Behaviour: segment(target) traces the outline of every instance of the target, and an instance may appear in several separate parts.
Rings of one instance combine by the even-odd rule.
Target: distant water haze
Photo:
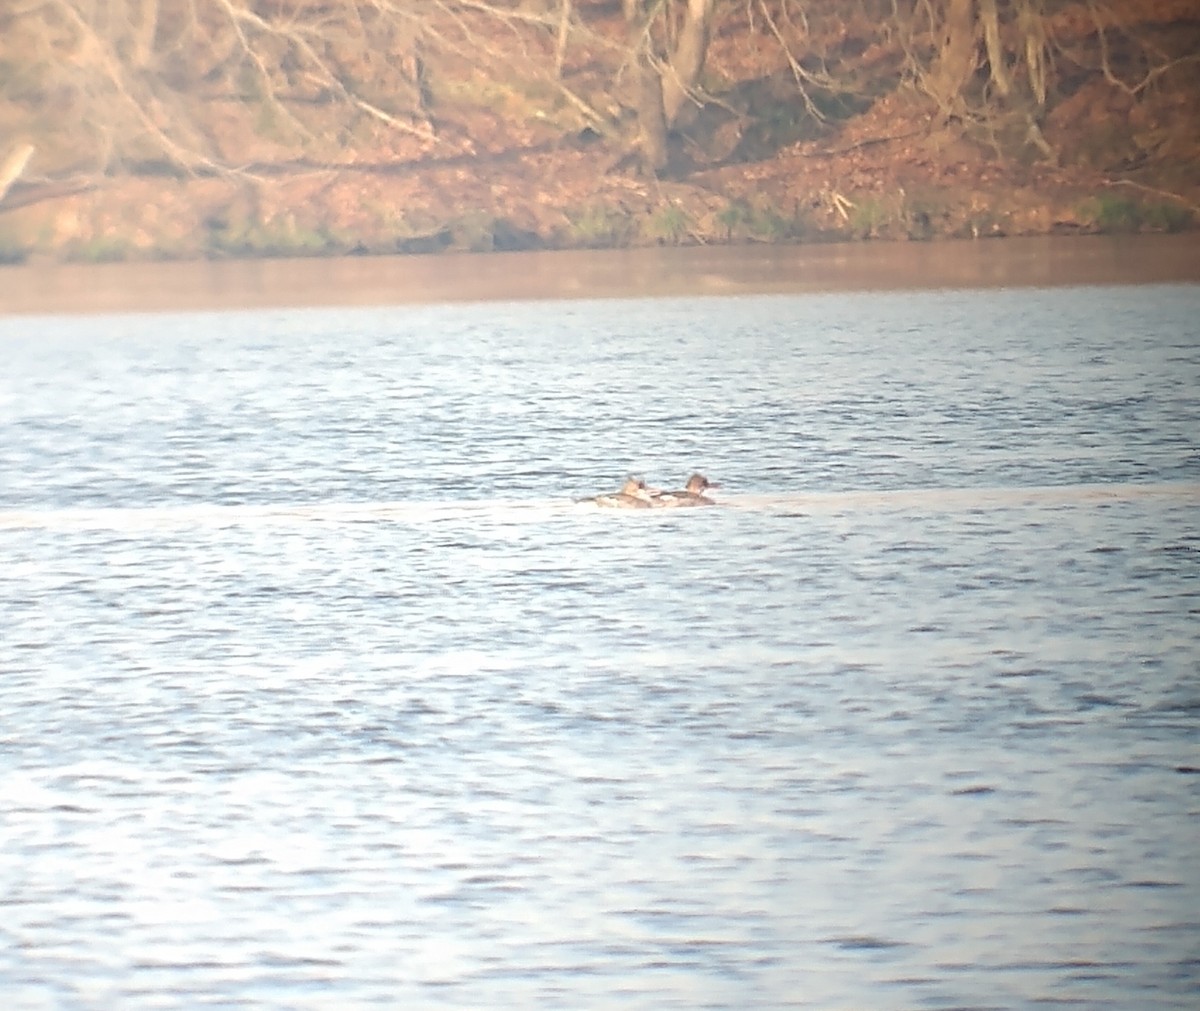
[[[0,267],[0,312],[83,312],[300,306],[405,304],[444,301],[767,293],[1200,281],[1200,235],[1022,238],[970,241],[857,243],[845,245],[712,247],[383,257]]]

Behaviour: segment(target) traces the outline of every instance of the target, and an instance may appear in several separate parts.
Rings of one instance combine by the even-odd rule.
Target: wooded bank
[[[1078,230],[1175,230],[1192,226],[1200,206],[1200,7],[1192,0],[390,0],[13,0],[0,11],[0,258],[16,260],[40,253],[78,259],[278,253],[376,252],[869,237],[1012,234]]]

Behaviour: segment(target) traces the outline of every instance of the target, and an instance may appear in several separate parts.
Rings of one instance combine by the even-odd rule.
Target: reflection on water
[[[483,299],[526,299],[841,291],[863,289],[995,287],[1200,281],[1200,235],[1039,238],[927,243],[857,243],[845,245],[658,248],[617,251],[570,251],[424,256],[13,267],[0,268],[0,313],[218,309],[245,307],[396,304]]]
[[[1,986],[11,1006],[622,1007],[1187,1007],[1197,989],[1200,654],[1200,345],[1196,286],[584,302],[0,320],[0,788]],[[619,512],[572,502],[635,471],[672,485],[697,466],[723,482],[718,509]]]

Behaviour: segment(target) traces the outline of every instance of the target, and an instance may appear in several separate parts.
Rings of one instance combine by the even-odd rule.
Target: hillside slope
[[[589,247],[726,242],[788,242],[859,238],[916,239],[1103,231],[1174,231],[1194,227],[1200,216],[1200,12],[1193,0],[1128,0],[1115,6],[1030,0],[999,3],[998,35],[976,27],[952,90],[941,89],[951,44],[929,24],[888,14],[904,5],[778,0],[718,4],[702,72],[672,125],[663,162],[650,171],[640,153],[636,97],[631,97],[628,27],[619,4],[589,0],[430,7],[416,34],[365,21],[361,38],[335,44],[333,28],[320,28],[323,49],[294,49],[297,26],[324,24],[353,5],[274,0],[253,5],[255,19],[294,33],[267,33],[236,61],[222,32],[159,20],[137,74],[129,46],[114,44],[103,76],[88,78],[86,61],[64,78],[24,54],[79,40],[11,16],[0,27],[0,136],[37,150],[0,202],[0,260],[43,255],[80,260]],[[648,37],[667,58],[679,21],[651,27]],[[165,55],[167,36],[190,44],[186,74]]]

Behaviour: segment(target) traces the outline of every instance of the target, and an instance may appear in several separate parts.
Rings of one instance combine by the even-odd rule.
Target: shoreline
[[[451,302],[736,295],[1167,283],[1200,283],[1200,233],[1161,235],[1025,237],[910,242],[867,241],[841,244],[717,246],[317,258],[0,266],[0,316],[167,312],[434,304]]]

